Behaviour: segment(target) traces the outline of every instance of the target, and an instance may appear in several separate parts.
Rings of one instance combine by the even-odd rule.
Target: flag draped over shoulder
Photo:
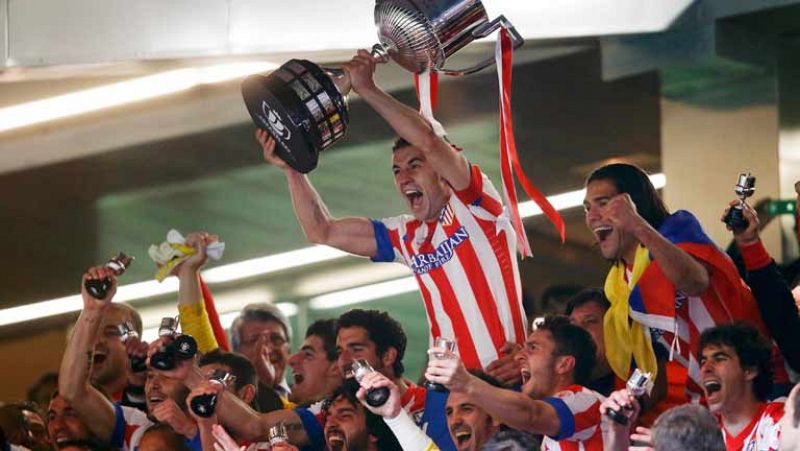
[[[699,366],[698,347],[700,335],[707,328],[740,320],[746,321],[758,328],[766,337],[770,335],[762,320],[758,307],[749,289],[740,277],[731,259],[712,242],[702,229],[696,218],[689,212],[681,210],[669,216],[659,229],[659,233],[672,243],[702,263],[709,271],[709,287],[700,296],[688,296],[676,290],[675,286],[664,274],[658,261],[642,246],[637,250],[632,272],[628,278],[624,263],[618,262],[610,269],[604,289],[612,305],[605,317],[604,326],[607,360],[618,378],[627,379],[633,363],[645,371],[656,372],[653,339],[669,349],[671,357],[688,369],[689,380],[687,386],[689,392],[700,393],[701,384]],[[776,368],[782,370],[781,359],[775,348]]]

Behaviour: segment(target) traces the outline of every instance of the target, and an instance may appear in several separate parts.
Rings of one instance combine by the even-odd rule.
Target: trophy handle
[[[513,48],[516,49],[520,47],[524,44],[524,40],[521,35],[517,32],[513,24],[502,15],[477,27],[472,32],[472,36],[476,39],[485,38],[501,27],[505,28],[508,30],[512,43]],[[495,63],[495,57],[490,57],[474,66],[464,69],[450,69],[444,68],[435,70],[438,72],[446,74],[444,75],[456,76],[471,75]]]
[[[347,95],[351,88],[349,75],[343,70],[339,68],[323,67],[321,69],[332,78],[334,83],[342,95]],[[382,44],[375,44],[371,50],[371,55],[376,59],[378,64],[382,64],[388,62],[388,48]]]

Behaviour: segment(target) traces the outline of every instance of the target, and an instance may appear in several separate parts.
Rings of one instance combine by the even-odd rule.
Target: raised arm
[[[109,303],[116,291],[116,281],[112,272],[104,267],[95,267],[89,269],[82,277],[81,290],[84,306],[66,346],[59,373],[59,392],[72,406],[84,420],[93,433],[104,441],[110,441],[114,430],[115,422],[114,406],[102,393],[89,384],[89,371],[93,348],[104,315],[108,310]],[[87,293],[83,282],[92,279],[102,279],[110,276],[113,284],[104,300],[97,300]]]
[[[357,55],[342,67],[349,75],[352,88],[393,128],[398,135],[424,152],[428,161],[432,163],[436,171],[456,190],[462,190],[468,188],[470,180],[469,167],[465,158],[461,155],[446,141],[441,137],[437,136],[429,123],[420,113],[400,102],[385,92],[376,85],[373,78],[376,61],[366,50],[359,50]]]
[[[732,231],[746,270],[746,280],[756,300],[764,322],[778,346],[785,360],[793,370],[800,371],[800,316],[790,288],[780,273],[774,261],[764,247],[759,235],[760,226],[757,212],[746,203],[743,210],[744,217],[748,220],[748,228]],[[731,207],[738,202],[731,202]]]
[[[238,439],[255,442],[266,439],[269,428],[283,421],[290,439],[293,444],[300,446],[306,446],[312,441],[307,433],[300,415],[294,410],[278,410],[263,414],[255,411],[246,403],[227,390],[219,391],[217,387],[207,382],[195,361],[183,361],[172,371],[164,373],[168,376],[182,380],[186,386],[197,393],[218,393],[218,401],[215,411],[220,424],[233,433]]]
[[[474,403],[484,409],[494,419],[513,428],[536,434],[543,434],[553,437],[558,436],[561,429],[561,421],[554,407],[549,403],[533,399],[525,394],[492,386],[467,372],[460,359],[456,357],[447,359],[430,359],[425,376],[427,380],[442,384],[451,391],[466,393]]]
[[[617,228],[634,235],[648,250],[659,264],[664,274],[675,286],[679,290],[690,296],[699,295],[706,291],[710,283],[709,269],[689,254],[672,243],[662,235],[637,213],[635,205],[627,193],[622,193],[610,199],[603,209],[603,216]]]
[[[178,303],[181,326],[183,332],[194,337],[198,344],[198,350],[202,355],[220,347],[217,342],[206,310],[200,282],[200,270],[205,264],[208,258],[206,252],[208,245],[219,240],[216,235],[211,235],[206,232],[196,232],[186,235],[186,245],[193,247],[196,252],[172,270],[179,280]]]
[[[265,160],[272,165],[282,169],[286,177],[295,213],[306,237],[311,243],[328,245],[350,253],[366,257],[374,257],[377,252],[377,248],[373,226],[369,219],[361,217],[352,217],[339,219],[332,217],[322,199],[313,186],[307,176],[296,171],[290,167],[274,153],[276,144],[273,138],[263,130],[257,130],[256,137],[262,147]]]

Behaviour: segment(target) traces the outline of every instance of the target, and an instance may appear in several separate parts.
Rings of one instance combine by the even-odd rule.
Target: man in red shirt
[[[784,401],[766,401],[773,384],[770,345],[757,329],[743,322],[706,329],[700,337],[700,365],[703,390],[710,411],[717,418],[722,431],[726,449],[730,451],[777,451],[780,445],[781,426],[780,421],[784,414]],[[631,422],[635,422],[638,404],[624,389],[613,393],[601,406],[602,412],[609,408],[617,410],[633,407],[627,410],[632,412]],[[616,425],[615,429],[616,445],[624,448],[627,434],[622,426]],[[644,439],[649,442],[649,431],[638,427],[637,432],[631,439]]]
[[[513,428],[536,434],[543,434],[542,450],[571,450],[577,447],[589,451],[602,451],[604,447],[599,408],[602,396],[581,385],[588,382],[594,365],[596,348],[590,334],[580,327],[570,324],[568,318],[561,316],[554,316],[545,318],[527,338],[524,353],[522,393],[492,386],[474,376],[470,375],[456,356],[448,359],[430,359],[425,377],[429,380],[444,385],[453,393],[466,393],[474,403],[484,409],[496,420]]]

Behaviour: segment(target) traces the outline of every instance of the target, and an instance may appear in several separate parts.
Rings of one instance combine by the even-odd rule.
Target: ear
[[[487,420],[491,428],[495,430],[499,429],[502,424],[500,421],[491,416],[489,416]]]
[[[238,391],[238,397],[245,403],[249,405],[256,396],[256,387],[252,384],[247,384]]]
[[[390,345],[381,357],[381,362],[385,368],[392,368],[392,375],[393,373],[393,366],[396,361],[397,357],[397,349]]]
[[[570,355],[558,357],[556,361],[555,368],[556,374],[560,375],[564,375],[574,372],[576,360],[575,357]]]
[[[751,382],[758,376],[758,372],[757,368],[753,367],[748,368],[744,369],[745,380]]]
[[[329,367],[326,372],[326,376],[328,377],[335,378],[343,378],[343,374],[342,376],[338,363],[338,360],[334,360],[334,361],[330,363]]]

